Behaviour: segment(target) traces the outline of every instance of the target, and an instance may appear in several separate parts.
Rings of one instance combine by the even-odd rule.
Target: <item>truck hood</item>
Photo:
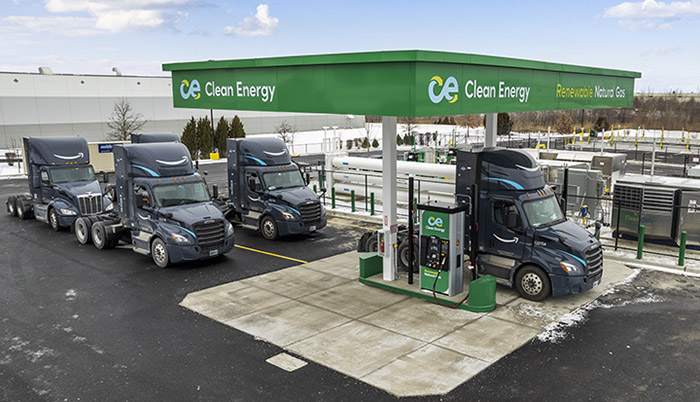
[[[566,221],[550,226],[536,229],[535,234],[541,237],[547,238],[550,243],[549,247],[558,248],[567,252],[569,246],[574,254],[578,257],[585,259],[585,255],[584,250],[598,242],[592,234],[574,222],[567,220]],[[563,245],[560,239],[560,235],[563,241]]]
[[[56,187],[71,196],[74,197],[90,193],[94,195],[101,195],[102,191],[99,182],[95,180],[90,182],[82,182],[68,183],[56,184]]]
[[[212,202],[200,202],[202,203],[180,205],[161,208],[159,211],[163,214],[168,213],[172,214],[172,219],[176,220],[189,227],[195,223],[205,220],[212,219],[224,219],[224,216],[219,208]]]
[[[313,190],[307,187],[296,187],[270,191],[269,194],[274,197],[278,198],[290,205],[294,207],[306,202],[313,201],[318,202],[319,200],[318,196],[314,192]]]

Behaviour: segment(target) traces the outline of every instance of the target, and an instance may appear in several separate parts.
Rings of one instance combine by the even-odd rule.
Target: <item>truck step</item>
[[[150,250],[145,249],[136,247],[133,247],[133,251],[140,254],[146,255],[150,255]]]
[[[244,224],[242,224],[241,222],[240,227],[248,229],[257,230],[259,229],[259,227],[254,225]]]

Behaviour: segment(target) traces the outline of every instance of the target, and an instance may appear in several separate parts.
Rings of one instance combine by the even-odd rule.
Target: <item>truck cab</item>
[[[288,150],[283,141],[275,138],[247,138],[243,139],[227,139],[227,163],[229,198],[229,209],[228,216],[247,227],[259,229],[264,238],[272,240],[282,236],[310,233],[326,226],[326,215],[325,210],[318,196],[305,183],[297,165],[292,162]]]
[[[77,218],[83,216],[93,216],[112,209],[111,198],[103,196],[102,190],[89,160],[88,144],[84,138],[76,137],[52,137],[48,138],[24,137],[23,142],[27,163],[27,174],[30,193],[10,196],[7,201],[8,211],[25,219],[33,214],[37,220],[48,223],[54,231],[71,227]]]
[[[508,149],[488,148],[478,152],[457,151],[457,201],[472,206],[472,222],[464,243],[471,244],[470,255],[479,275],[493,274],[499,283],[516,288],[523,297],[532,300],[542,300],[549,295],[557,296],[582,293],[599,284],[603,269],[603,258],[601,245],[593,235],[575,223],[567,220],[552,189],[546,185],[539,167],[534,159],[527,153]]]
[[[214,257],[230,251],[234,245],[234,233],[232,224],[227,221],[218,206],[212,201],[206,185],[201,176],[194,172],[189,152],[184,145],[177,143],[156,143],[152,144],[117,145],[114,150],[116,172],[116,212],[120,221],[107,226],[105,231],[108,237],[123,227],[129,241],[133,244],[135,252],[151,256],[158,266],[164,267],[172,263]]]

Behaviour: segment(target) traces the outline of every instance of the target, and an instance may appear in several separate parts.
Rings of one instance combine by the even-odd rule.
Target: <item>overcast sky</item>
[[[379,50],[412,49],[439,50],[513,57],[637,71],[642,72],[642,79],[637,81],[635,91],[656,92],[675,90],[700,93],[700,0],[663,2],[654,0],[622,2],[597,0],[579,1],[482,1],[410,1],[355,0],[342,2],[289,0],[285,1],[148,0],[0,0],[0,71],[37,72],[38,66],[50,66],[55,73],[78,74],[111,74],[112,67],[117,66],[124,75],[165,75],[161,65],[166,62]]]

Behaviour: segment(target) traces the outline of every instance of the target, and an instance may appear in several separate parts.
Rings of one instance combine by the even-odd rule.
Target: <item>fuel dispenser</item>
[[[439,293],[449,296],[453,296],[463,292],[463,245],[465,221],[465,212],[469,206],[464,204],[458,205],[435,201],[431,201],[417,206],[420,216],[420,240],[419,244],[420,286],[422,291]]]

